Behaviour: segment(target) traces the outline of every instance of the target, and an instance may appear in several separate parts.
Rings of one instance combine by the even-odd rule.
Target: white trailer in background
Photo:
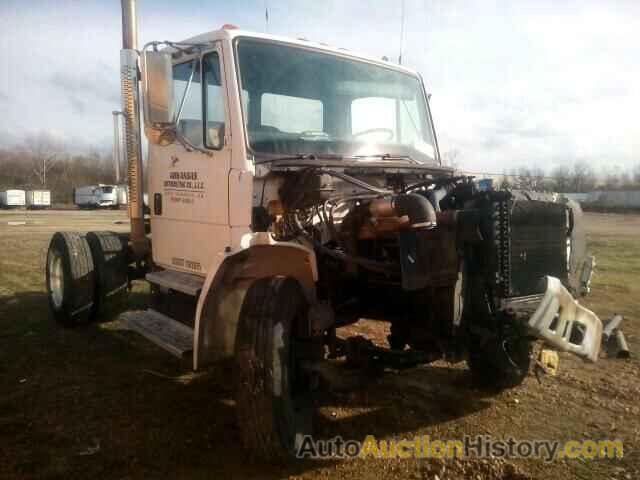
[[[38,209],[47,208],[51,207],[51,192],[48,190],[32,190],[26,192],[26,207],[29,209]]]
[[[115,185],[109,185],[99,184],[97,185],[92,185],[75,188],[73,194],[73,202],[80,208],[87,208],[91,209],[96,208],[118,208],[118,187]]]
[[[12,189],[7,190],[0,192],[0,208],[17,208],[25,206],[26,195],[24,190]]]

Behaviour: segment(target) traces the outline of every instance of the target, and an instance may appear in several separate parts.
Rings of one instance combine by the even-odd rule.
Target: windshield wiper
[[[418,160],[406,155],[392,155],[388,153],[381,154],[361,155],[320,154],[313,154],[315,153],[305,154],[300,154],[278,157],[266,158],[255,162],[258,164],[268,163],[277,161],[300,160],[352,160],[365,160],[370,159],[393,160],[405,160],[418,165],[423,165]]]
[[[279,157],[265,158],[254,163],[258,164],[267,163],[275,161],[292,160],[301,160],[314,159],[315,157],[314,155],[306,154],[295,154],[297,155],[283,156]]]
[[[352,157],[346,157],[342,155],[330,154],[301,154],[303,153],[293,155],[269,158],[265,158],[256,162],[256,164],[268,163],[276,161],[299,160],[308,160],[331,159],[336,159],[340,160]]]
[[[388,153],[382,154],[359,155],[348,157],[349,158],[357,159],[378,158],[384,160],[406,160],[411,162],[415,164],[422,164],[419,161],[407,155],[392,155]]]

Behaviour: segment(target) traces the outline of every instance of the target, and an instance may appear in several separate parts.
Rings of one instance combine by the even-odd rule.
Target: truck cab
[[[122,312],[120,322],[199,370],[216,361],[232,361],[239,427],[245,446],[267,460],[294,458],[303,439],[310,434],[314,393],[330,384],[345,365],[378,375],[386,368],[407,368],[441,359],[467,363],[477,385],[499,390],[518,386],[528,374],[533,343],[538,340],[591,362],[598,359],[603,326],[599,318],[575,299],[588,293],[594,261],[587,253],[579,206],[561,197],[521,191],[500,191],[442,165],[425,86],[419,74],[399,65],[320,44],[225,28],[183,41],[151,42],[139,51],[136,46],[133,1],[123,1],[122,85],[128,162],[130,234],[57,232],[47,255],[46,275],[51,313],[62,325],[75,326],[126,309],[126,294],[133,280],[150,284],[149,309]],[[360,335],[338,335],[338,328],[357,323],[362,317],[390,323],[387,345],[377,345]],[[144,215],[138,96],[143,98],[144,132],[149,142],[148,183],[149,216]]]
[[[202,276],[219,265],[225,252],[239,251],[242,237],[251,232],[253,207],[273,193],[263,190],[268,163],[275,158],[296,155],[366,158],[372,153],[371,161],[383,155],[407,157],[406,164],[422,164],[439,169],[439,155],[425,91],[420,77],[407,69],[381,60],[359,57],[347,51],[309,42],[225,28],[184,41],[181,48],[168,47],[157,54],[171,56],[172,93],[174,114],[176,119],[176,142],[166,145],[151,142],[149,150],[149,190],[151,201],[151,229],[155,234],[153,259],[159,265]],[[187,238],[180,233],[188,228],[191,233]],[[157,87],[147,81],[149,91]]]

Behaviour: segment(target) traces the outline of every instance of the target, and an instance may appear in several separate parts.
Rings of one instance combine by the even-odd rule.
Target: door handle
[[[162,215],[162,194],[160,193],[155,193],[154,196],[154,207],[153,205],[154,211],[154,215]]]

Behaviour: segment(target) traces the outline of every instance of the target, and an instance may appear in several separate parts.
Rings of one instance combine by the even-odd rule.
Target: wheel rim
[[[51,298],[53,303],[56,308],[62,307],[64,286],[64,279],[62,257],[58,252],[53,251],[50,257],[49,262],[50,292]]]

